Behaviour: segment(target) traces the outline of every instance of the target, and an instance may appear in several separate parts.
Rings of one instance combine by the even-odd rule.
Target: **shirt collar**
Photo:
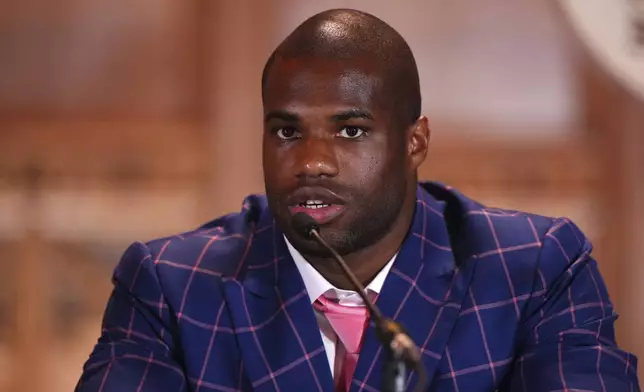
[[[359,305],[363,302],[355,291],[338,289],[329,282],[309,263],[304,258],[299,251],[295,249],[285,236],[284,237],[288,249],[302,278],[312,304],[319,297],[327,292],[338,299],[340,303],[345,302],[349,302],[346,304],[354,304]],[[381,290],[385,280],[398,254],[395,254],[388,263],[384,266],[370,283],[365,288],[368,293],[378,295]]]

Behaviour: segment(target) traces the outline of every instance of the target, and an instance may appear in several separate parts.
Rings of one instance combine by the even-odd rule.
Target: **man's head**
[[[315,243],[294,232],[289,223],[293,213],[304,211],[320,222],[323,237],[342,254],[349,254],[378,242],[390,231],[401,225],[401,216],[410,216],[414,206],[417,169],[426,156],[429,130],[426,119],[420,116],[421,99],[417,67],[411,49],[396,31],[376,17],[355,10],[329,10],[316,15],[305,21],[279,45],[266,64],[262,78],[262,95],[264,106],[263,162],[266,191],[271,210],[278,224],[296,247],[304,253],[321,256],[325,254]]]

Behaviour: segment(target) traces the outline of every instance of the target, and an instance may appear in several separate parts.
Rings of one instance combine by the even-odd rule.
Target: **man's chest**
[[[229,315],[229,310],[223,309],[218,327],[212,328],[202,325],[185,324],[178,330],[181,349],[190,383],[195,387],[201,384],[236,386],[244,384],[243,390],[262,391],[284,390],[283,385],[308,385],[310,390],[326,390],[323,385],[328,385],[332,379],[332,368],[335,346],[335,339],[332,333],[321,331],[318,323],[310,325],[312,334],[304,336],[294,325],[301,323],[297,316],[292,316],[290,322],[284,314],[277,313],[263,324],[252,327],[236,325]],[[448,341],[443,351],[439,353],[425,351],[424,359],[428,362],[438,360],[434,373],[430,375],[429,391],[491,391],[500,387],[503,381],[514,368],[516,333],[517,324],[511,322],[514,310],[510,307],[498,311],[497,317],[483,317],[473,309],[460,315],[453,327]],[[372,356],[361,356],[357,368],[367,370],[357,371],[354,384],[379,384],[369,379],[379,379],[383,364]],[[432,331],[428,329],[425,338],[430,340]],[[376,350],[377,356],[382,356],[381,350]],[[367,339],[374,339],[373,335],[367,334]],[[418,345],[422,347],[424,342],[419,340]],[[373,341],[365,344],[379,345]],[[257,317],[250,314],[250,319]]]

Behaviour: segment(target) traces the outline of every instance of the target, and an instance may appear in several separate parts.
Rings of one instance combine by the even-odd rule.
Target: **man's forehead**
[[[382,87],[382,77],[376,66],[365,61],[342,61],[320,60],[315,61],[289,60],[282,60],[274,64],[267,82],[265,98],[270,101],[313,100],[347,102],[352,102],[364,104],[373,104]]]
[[[382,74],[382,67],[374,56],[360,55],[349,58],[333,58],[313,56],[297,57],[284,57],[278,55],[272,65],[271,74],[276,73],[287,74],[300,73],[304,72],[322,74],[337,74],[350,72],[356,74],[374,75],[374,76]]]

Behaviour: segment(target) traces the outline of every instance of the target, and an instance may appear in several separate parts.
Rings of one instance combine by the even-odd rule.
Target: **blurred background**
[[[371,12],[388,22],[410,42],[420,69],[425,111],[434,132],[429,156],[421,177],[443,181],[490,205],[573,218],[596,244],[595,253],[619,313],[618,341],[627,349],[644,358],[644,263],[644,0],[419,0],[395,1],[209,0],[23,0],[2,3],[0,26],[0,391],[71,391],[99,333],[101,315],[111,288],[111,273],[127,244],[190,229],[220,214],[239,210],[244,195],[262,191],[260,72],[270,52],[296,25],[316,12],[333,7],[349,7]]]

